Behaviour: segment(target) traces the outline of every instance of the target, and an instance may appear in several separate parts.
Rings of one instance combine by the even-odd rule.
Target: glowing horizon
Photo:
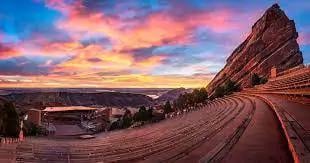
[[[204,87],[225,64],[226,59],[237,46],[245,39],[253,24],[273,2],[268,1],[244,2],[238,5],[234,2],[226,1],[222,2],[212,1],[208,2],[197,0],[163,1],[157,0],[143,1],[139,0],[133,1],[86,1],[80,0],[76,1],[70,0],[7,0],[0,8],[0,87],[5,88],[176,88],[180,87],[189,88]],[[310,5],[304,1],[297,1],[293,5],[284,0],[279,2],[281,7],[296,24],[299,35],[299,44],[304,57],[305,63],[309,63],[310,41],[310,25],[307,20],[310,15]]]

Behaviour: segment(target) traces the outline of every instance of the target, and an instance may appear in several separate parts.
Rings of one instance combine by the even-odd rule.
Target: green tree
[[[35,136],[39,134],[40,132],[40,130],[38,126],[33,123],[29,121],[26,121],[24,122],[23,131],[26,136]]]
[[[126,116],[122,118],[122,127],[120,128],[127,128],[131,126],[132,124],[132,118],[128,116]]]
[[[120,128],[120,124],[119,126],[120,122],[120,120],[116,120],[118,121],[114,121],[110,126],[108,130],[110,131],[115,130]]]
[[[264,84],[267,83],[268,79],[264,77],[263,76],[260,80],[260,84]]]
[[[165,105],[164,106],[164,113],[166,114],[172,112],[173,112],[173,110],[171,106],[170,101],[166,101]]]
[[[213,95],[215,98],[222,97],[225,95],[225,88],[221,86],[220,86],[216,88],[215,91],[214,95]]]
[[[268,81],[267,78],[263,77],[261,77],[255,73],[254,73],[251,78],[251,82],[252,86],[263,84],[264,84]]]
[[[0,134],[5,136],[14,137],[18,137],[20,129],[19,122],[19,117],[17,112],[13,104],[13,103],[5,101],[3,105],[1,106],[0,107],[0,116],[1,114],[0,121]]]
[[[230,80],[230,78],[227,82],[226,80],[224,87],[225,91],[225,95],[227,95],[237,91],[239,91],[240,87],[240,85],[236,84],[236,82]]]
[[[255,73],[251,76],[251,82],[252,86],[259,85],[260,84],[260,80],[261,80],[259,76]]]
[[[131,126],[132,124],[133,118],[132,118],[130,110],[126,109],[124,116],[122,117],[122,121],[121,128],[127,128]]]
[[[150,112],[149,110],[151,109],[147,110],[145,106],[141,106],[138,112],[134,114],[133,119],[135,119],[133,120],[137,122],[140,121],[146,121],[150,120]]]
[[[153,117],[153,108],[151,107],[147,110],[148,114],[148,120],[151,120]]]

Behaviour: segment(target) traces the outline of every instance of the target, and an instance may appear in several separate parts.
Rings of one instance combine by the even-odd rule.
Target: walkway
[[[278,122],[273,112],[266,103],[261,100],[257,98],[253,98],[255,99],[256,107],[257,108],[251,122],[237,143],[224,159],[223,162],[265,162],[292,162],[284,137],[281,133]]]

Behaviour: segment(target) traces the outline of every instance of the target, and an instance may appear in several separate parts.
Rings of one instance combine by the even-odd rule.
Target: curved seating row
[[[252,89],[244,89],[248,92],[255,93],[266,93],[283,94],[310,95],[310,67],[306,67],[299,70],[285,75],[270,79],[269,80],[266,84],[256,86]]]
[[[91,162],[102,161],[106,162],[129,161],[154,160],[159,161],[176,160],[182,158],[184,154],[196,149],[203,143],[208,143],[216,145],[223,141],[208,141],[220,136],[224,139],[230,138],[234,131],[239,129],[238,127],[248,118],[251,108],[244,106],[250,104],[244,100],[246,99],[234,96],[224,98],[215,100],[209,103],[201,109],[180,115],[174,118],[165,120],[162,122],[146,126],[136,129],[128,129],[109,133],[106,135],[98,135],[97,139],[79,141],[73,140],[68,140],[64,141],[60,140],[34,139],[25,141],[17,147],[17,161],[23,162],[40,161],[52,161],[65,162],[69,160],[72,162],[81,162],[86,161]]]

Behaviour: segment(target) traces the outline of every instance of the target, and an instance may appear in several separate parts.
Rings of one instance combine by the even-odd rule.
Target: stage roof
[[[97,110],[97,108],[94,108],[82,106],[69,106],[67,107],[47,107],[42,111],[47,112],[55,112],[70,111],[86,111]]]

